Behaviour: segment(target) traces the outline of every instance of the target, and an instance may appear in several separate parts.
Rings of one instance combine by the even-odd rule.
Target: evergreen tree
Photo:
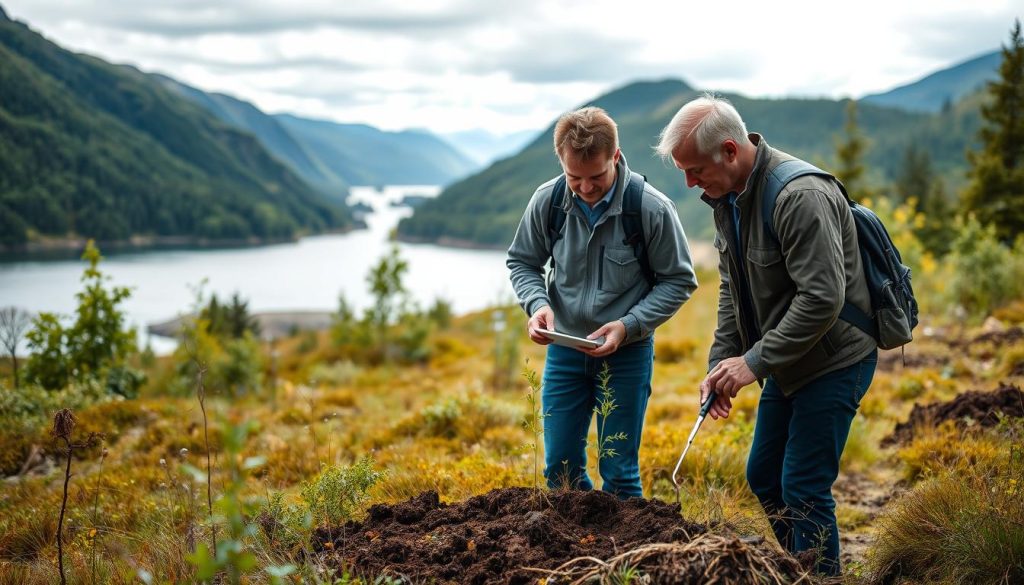
[[[900,203],[914,202],[914,210],[924,216],[924,223],[915,228],[915,234],[928,251],[940,256],[948,252],[954,233],[952,224],[953,208],[947,197],[943,183],[934,173],[929,153],[912,142],[905,150],[900,170],[894,188],[894,193]]]
[[[924,215],[924,223],[915,229],[915,234],[927,250],[938,256],[943,256],[950,251],[951,245],[956,236],[955,222],[955,206],[948,196],[943,182],[939,179],[935,179],[930,185],[928,194],[918,206],[919,210]]]
[[[1024,40],[1021,33],[1021,22],[1016,20],[1009,45],[1004,47],[999,79],[989,84],[990,102],[982,106],[982,116],[985,123],[980,133],[982,151],[968,153],[970,183],[962,198],[963,211],[975,214],[980,221],[994,226],[998,238],[1007,244],[1024,231]]]
[[[211,295],[210,301],[200,314],[200,318],[206,321],[208,332],[222,339],[239,339],[245,336],[246,332],[250,332],[254,337],[258,337],[261,331],[258,321],[248,310],[248,301],[242,299],[236,291],[232,296],[230,304],[221,304],[215,294]]]
[[[856,201],[871,195],[864,183],[865,167],[863,163],[864,154],[867,146],[866,140],[859,128],[857,121],[857,106],[855,101],[850,100],[846,108],[846,122],[844,128],[844,136],[836,145],[836,154],[838,165],[836,173],[837,178],[844,184],[851,198]]]
[[[913,198],[917,201],[915,208],[919,212],[926,206],[926,202],[932,192],[932,184],[934,176],[930,157],[927,151],[919,148],[912,142],[904,151],[902,162],[895,186],[895,191],[900,203],[904,203]]]

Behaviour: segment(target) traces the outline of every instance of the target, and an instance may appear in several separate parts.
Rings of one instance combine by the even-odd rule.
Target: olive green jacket
[[[750,139],[757,147],[755,163],[745,188],[735,201],[739,209],[742,252],[737,254],[732,208],[726,196],[715,200],[705,195],[701,198],[713,208],[721,279],[717,327],[709,358],[709,371],[723,359],[743,355],[749,368],[760,379],[772,376],[786,395],[791,395],[813,379],[863,360],[876,346],[875,339],[838,317],[846,298],[871,315],[870,298],[863,272],[854,221],[848,203],[834,181],[820,176],[800,176],[784,186],[777,199],[772,219],[778,240],[771,235],[762,218],[762,196],[766,171],[793,157],[770,147],[759,134],[750,134]]]

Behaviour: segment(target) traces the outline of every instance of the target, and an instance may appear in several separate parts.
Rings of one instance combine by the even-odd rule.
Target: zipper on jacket
[[[739,295],[738,310],[740,318],[739,328],[741,332],[741,338],[745,335],[748,339],[743,349],[744,353],[757,342],[762,336],[753,304],[749,278],[743,256],[737,248],[742,236],[736,232],[732,214],[731,206],[724,206],[720,209],[727,216],[724,221],[729,255],[737,272],[734,276],[731,269],[730,274],[737,285]]]
[[[605,261],[605,247],[603,244],[600,249],[598,276],[598,289],[603,291],[603,277]]]

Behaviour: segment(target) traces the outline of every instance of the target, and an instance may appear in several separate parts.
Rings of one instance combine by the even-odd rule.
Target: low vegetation
[[[356,527],[393,525],[395,511],[460,513],[489,500],[497,510],[505,493],[525,495],[524,502],[559,501],[593,512],[620,505],[608,495],[547,492],[538,473],[544,415],[538,403],[544,352],[524,336],[525,316],[510,305],[455,318],[443,302],[427,310],[410,303],[401,282],[406,266],[396,252],[382,259],[367,278],[376,303],[360,316],[342,299],[333,329],[261,344],[239,298],[226,307],[197,293],[196,319],[188,323],[178,352],[158,359],[132,346],[118,307],[131,291],[105,288],[98,251],[90,247],[75,321],[38,316],[25,334],[34,351],[17,375],[11,359],[0,368],[0,526],[0,581],[18,583],[263,583],[368,584],[400,582],[377,555],[370,571],[351,538],[365,538],[372,550],[394,536]],[[835,491],[849,583],[1016,583],[1024,580],[1024,457],[1021,450],[1024,403],[992,402],[993,395],[1015,397],[1024,381],[1024,311],[1019,242],[1006,241],[1006,228],[962,217],[961,237],[947,253],[922,242],[923,213],[912,198],[894,202],[876,195],[871,205],[883,218],[912,270],[924,319],[907,351],[882,353],[873,384],[861,402]],[[743,476],[759,395],[753,386],[740,392],[728,421],[706,421],[682,468],[682,509],[690,544],[653,542],[625,551],[593,534],[559,534],[567,551],[598,545],[611,552],[536,574],[547,583],[588,575],[606,583],[640,583],[656,574],[708,576],[720,558],[755,563],[758,572],[730,572],[737,583],[753,573],[775,582],[804,579],[794,561],[770,549],[770,529]],[[666,501],[675,499],[669,476],[698,410],[698,390],[716,319],[717,273],[704,270],[694,297],[657,332],[652,396],[642,437],[641,476],[645,496]],[[450,536],[407,545],[438,563],[486,541]],[[598,427],[588,436],[590,476],[619,440]],[[49,437],[53,413],[74,410],[74,435],[66,425]],[[634,502],[632,507],[672,511],[666,538],[672,540],[677,511],[664,503]],[[907,427],[915,406],[931,414]],[[598,410],[605,414],[616,406],[605,398]],[[543,528],[544,512],[535,510],[534,523]],[[1024,55],[1018,27],[1014,46]]]
[[[334,331],[279,340],[277,372],[266,358],[264,344],[250,342],[251,359],[225,349],[230,343],[256,339],[240,298],[225,305],[198,295],[199,313],[176,354],[147,361],[130,352],[122,363],[138,364],[145,382],[129,397],[106,384],[111,367],[87,369],[60,389],[49,390],[35,382],[2,390],[4,497],[0,502],[0,572],[18,582],[47,583],[59,578],[59,558],[71,582],[167,582],[222,579],[232,582],[370,583],[376,578],[331,557],[330,547],[371,503],[398,503],[430,490],[451,503],[495,489],[522,485],[544,490],[539,473],[544,416],[538,401],[543,350],[507,330],[522,331],[526,319],[516,310],[489,311],[448,320],[448,327],[422,313],[430,324],[420,343],[422,359],[411,359],[399,343],[411,309],[401,303],[401,264],[390,258],[380,264],[398,275],[367,316],[339,315]],[[1024,335],[1014,334],[1021,321],[965,328],[951,312],[930,312],[922,339],[910,347],[905,360],[885,358],[853,429],[843,466],[845,476],[889,492],[903,485],[904,495],[866,508],[840,498],[839,518],[847,535],[878,538],[870,551],[850,545],[853,572],[863,578],[1000,582],[996,565],[972,563],[972,572],[962,572],[960,562],[939,563],[961,548],[1019,565],[1020,480],[1019,425],[1011,417],[993,426],[946,423],[924,428],[909,441],[886,448],[879,446],[916,403],[948,400],[967,390],[988,389],[1013,380],[1014,356],[1024,351]],[[644,493],[669,502],[675,497],[668,476],[697,411],[697,392],[714,320],[715,274],[702,272],[699,292],[658,334],[654,384],[641,451]],[[745,483],[744,471],[757,403],[756,391],[739,395],[729,422],[706,424],[683,468],[682,515],[692,522],[729,527],[740,535],[768,536],[768,527]],[[73,478],[60,520],[66,448],[47,439],[50,414],[63,406],[75,410],[77,420]],[[921,286],[951,277],[925,253],[913,260]],[[495,370],[505,371],[510,351],[525,360],[527,377],[496,385]],[[598,427],[590,436],[591,466],[616,446]],[[341,323],[364,330],[374,351],[352,347],[338,330]],[[632,574],[641,557],[623,557],[614,574]],[[913,212],[894,207],[888,222],[913,221]],[[939,557],[928,557],[929,545],[937,539],[944,539]],[[105,442],[85,444],[83,438],[103,434]],[[102,283],[98,260],[87,268]],[[864,496],[862,487],[845,495]],[[961,510],[951,518],[942,509]]]

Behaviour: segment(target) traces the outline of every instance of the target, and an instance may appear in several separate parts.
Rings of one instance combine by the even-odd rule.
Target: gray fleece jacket
[[[658,281],[652,288],[647,283],[631,247],[623,243],[625,236],[621,220],[623,192],[630,173],[624,155],[618,164],[613,198],[608,209],[591,229],[576,201],[577,196],[567,188],[563,201],[566,220],[562,233],[552,249],[547,228],[548,211],[556,178],[541,185],[532,196],[508,251],[507,262],[513,287],[520,304],[529,316],[547,304],[554,312],[556,330],[583,338],[610,321],[621,320],[626,328],[626,344],[650,337],[655,328],[670,318],[691,295],[697,285],[687,242],[673,202],[647,183],[642,200],[641,217],[650,266]],[[545,276],[545,265],[553,254],[556,268]]]

